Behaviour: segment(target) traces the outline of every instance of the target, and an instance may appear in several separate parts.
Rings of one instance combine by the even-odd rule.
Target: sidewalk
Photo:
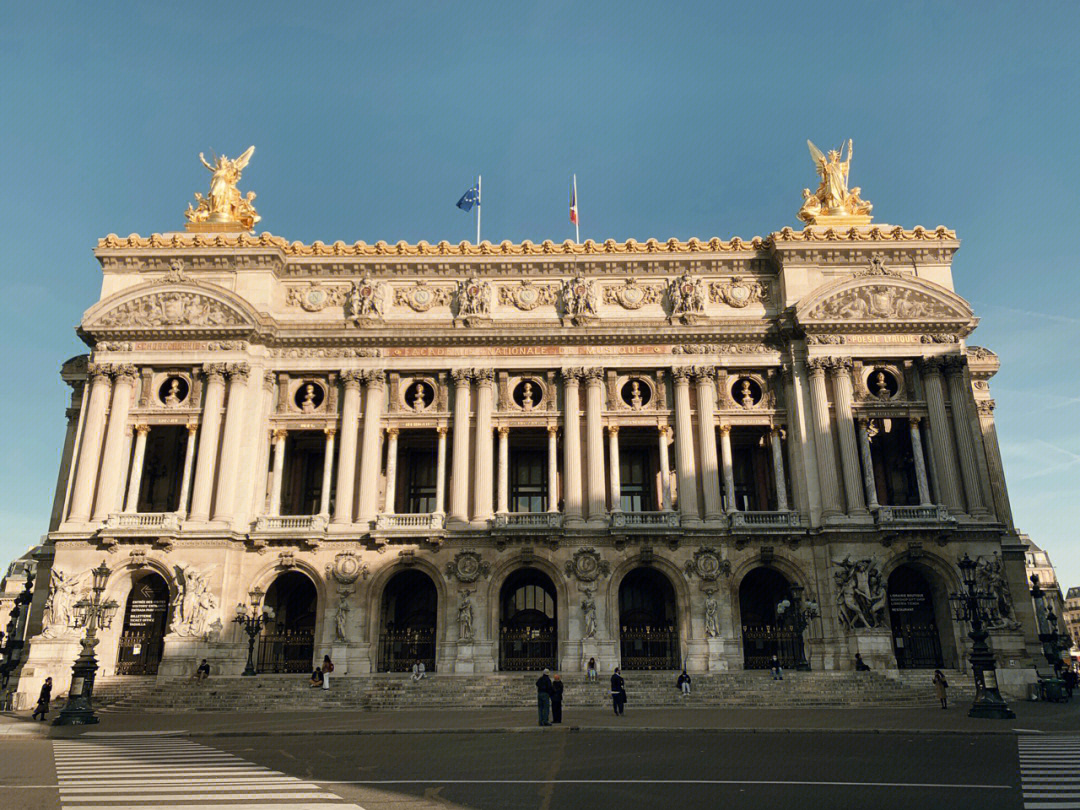
[[[856,733],[951,733],[1080,732],[1080,700],[1067,704],[1011,702],[1017,718],[1009,722],[967,718],[968,704],[953,705],[946,711],[931,709],[858,708],[846,709],[793,709],[697,707],[627,709],[625,717],[615,717],[610,710],[564,708],[565,731],[610,730],[711,732],[724,731],[805,733],[810,732]],[[391,711],[293,711],[274,714],[233,712],[155,714],[143,712],[112,712],[107,709],[98,712],[100,723],[93,726],[59,728],[29,720],[29,713],[0,713],[0,735],[67,736],[95,733],[175,732],[191,736],[277,736],[312,734],[359,734],[548,731],[537,726],[535,711],[522,709]]]

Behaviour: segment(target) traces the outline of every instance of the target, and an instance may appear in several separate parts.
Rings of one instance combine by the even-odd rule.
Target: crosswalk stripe
[[[1018,738],[1018,755],[1025,810],[1080,810],[1080,738],[1073,736],[1051,735],[1023,736]]]
[[[263,787],[273,786],[288,790],[316,790],[320,787],[313,783],[305,782],[292,778],[279,780],[262,779],[257,782],[240,782],[194,786],[191,790],[211,790],[223,794],[249,790],[254,786]],[[111,794],[138,793],[165,793],[174,792],[181,786],[187,786],[182,783],[173,785],[155,786],[136,786],[128,785],[106,786]],[[96,793],[102,790],[102,786],[95,787],[60,787],[60,794],[73,796]]]
[[[275,810],[364,810],[355,804],[331,804],[324,802],[290,802],[264,805]],[[224,803],[215,802],[195,805],[187,804],[182,806],[194,810],[253,810],[253,805],[247,802],[239,803],[228,802]],[[65,804],[65,808],[72,807],[82,810],[147,810],[148,805],[144,804],[102,804],[70,805]]]
[[[300,799],[317,800],[338,799],[339,797],[332,793],[313,791],[302,791],[298,792],[267,792],[259,793],[255,792],[241,793],[225,796],[215,796],[215,798],[222,798],[231,801],[275,800],[275,801]],[[65,806],[80,808],[87,803],[95,803],[115,801],[115,796],[107,794],[65,799]],[[196,798],[189,794],[154,795],[154,800],[161,802],[189,802]]]

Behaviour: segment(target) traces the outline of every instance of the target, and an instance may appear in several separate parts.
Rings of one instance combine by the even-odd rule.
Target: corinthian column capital
[[[208,363],[203,366],[203,374],[208,382],[216,381],[223,384],[227,369],[226,364],[222,363]]]
[[[360,372],[363,381],[368,388],[384,389],[386,384],[385,375],[382,370],[367,370]]]
[[[245,382],[249,379],[251,368],[247,362],[229,363],[226,369],[226,373],[230,378],[234,378],[240,381]]]
[[[117,383],[123,382],[133,384],[138,376],[138,370],[134,364],[127,363],[123,364],[117,364],[112,367],[112,373]]]
[[[676,385],[688,385],[693,372],[691,367],[674,367],[672,370],[672,376]]]

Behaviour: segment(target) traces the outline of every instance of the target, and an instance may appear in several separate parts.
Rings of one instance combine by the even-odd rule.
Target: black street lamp
[[[6,639],[3,649],[4,660],[0,665],[0,688],[6,688],[8,684],[11,674],[20,662],[24,645],[23,634],[20,630],[20,617],[25,607],[27,616],[22,619],[22,627],[25,628],[33,595],[34,571],[29,566],[26,570],[26,581],[23,591],[15,597],[5,634],[0,632],[0,640]]]
[[[81,651],[73,666],[72,678],[67,703],[53,725],[75,725],[94,724],[99,721],[92,709],[92,696],[96,672],[98,668],[94,650],[98,643],[97,628],[108,629],[118,606],[114,600],[103,601],[102,596],[111,572],[104,562],[92,572],[91,596],[80,599],[74,606],[75,627],[86,627]]]
[[[1030,579],[1032,583],[1031,594],[1034,604],[1038,634],[1047,662],[1056,674],[1061,665],[1061,651],[1057,626],[1057,617],[1053,611],[1052,606],[1048,605],[1045,594],[1041,588],[1038,574],[1032,574]]]
[[[778,622],[781,626],[789,624],[797,641],[795,648],[797,655],[795,666],[795,671],[811,671],[811,666],[806,656],[803,635],[811,619],[815,618],[820,615],[819,605],[815,600],[811,599],[803,603],[802,598],[804,588],[800,585],[792,585],[790,591],[790,599],[784,599],[779,602],[776,607]]]
[[[958,562],[962,580],[962,590],[949,596],[956,621],[970,623],[969,637],[973,643],[970,659],[976,690],[976,694],[969,713],[970,717],[993,719],[1013,719],[1015,715],[999,692],[994,657],[987,642],[989,634],[985,627],[996,616],[998,600],[996,594],[979,590],[976,581],[977,563],[966,554]]]
[[[234,620],[248,635],[248,654],[246,666],[241,675],[245,676],[255,676],[257,672],[253,658],[255,641],[267,621],[274,618],[273,610],[267,606],[260,607],[265,592],[256,586],[249,594],[250,602],[250,610],[242,603],[238,603]]]

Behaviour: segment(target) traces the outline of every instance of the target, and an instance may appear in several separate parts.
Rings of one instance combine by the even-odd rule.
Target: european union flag
[[[470,211],[473,206],[480,204],[480,193],[479,186],[477,183],[463,195],[456,204],[457,207],[465,211]]]

